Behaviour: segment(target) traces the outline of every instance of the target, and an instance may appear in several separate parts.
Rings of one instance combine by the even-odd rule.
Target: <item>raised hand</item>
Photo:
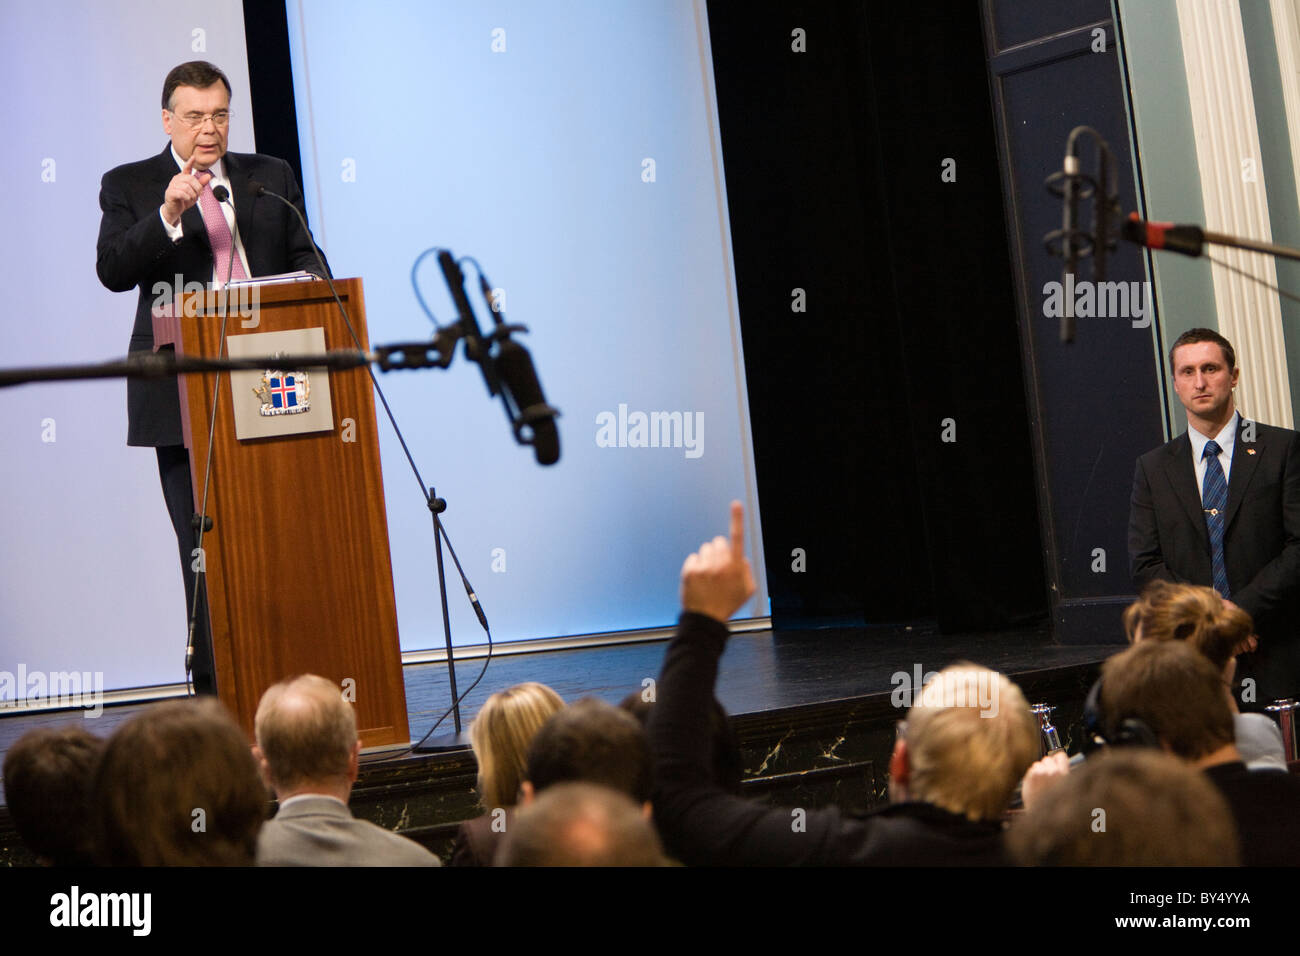
[[[686,558],[681,574],[681,597],[683,610],[707,615],[724,623],[751,598],[756,589],[751,567],[744,550],[744,507],[736,500],[731,505],[730,540],[720,535]]]
[[[193,169],[195,156],[191,155],[180,172],[169,181],[161,209],[163,217],[172,227],[178,224],[183,213],[197,203],[202,190],[212,175],[204,169],[197,177]]]

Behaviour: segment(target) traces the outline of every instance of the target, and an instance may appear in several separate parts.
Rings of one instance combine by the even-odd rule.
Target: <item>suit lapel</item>
[[[151,173],[154,179],[165,187],[179,171],[171,152],[170,142],[156,158]]]
[[[1168,445],[1164,466],[1166,476],[1177,500],[1183,508],[1189,520],[1197,530],[1204,545],[1208,550],[1209,538],[1199,491],[1196,484],[1194,467],[1191,456],[1190,439],[1186,432]]]
[[[1224,529],[1229,528],[1244,498],[1246,490],[1254,474],[1265,448],[1256,428],[1253,442],[1243,442],[1242,435],[1248,422],[1242,417],[1238,422],[1231,467]]]

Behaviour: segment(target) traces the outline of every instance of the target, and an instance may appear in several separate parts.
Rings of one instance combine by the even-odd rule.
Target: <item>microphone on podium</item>
[[[224,273],[225,278],[223,285],[228,284],[233,274],[233,260],[238,239],[238,229],[237,218],[232,215],[232,220],[234,224],[232,231],[231,249],[228,258],[227,268]],[[221,204],[228,204],[230,196],[229,191],[225,185],[219,184],[212,189],[214,198]],[[230,203],[233,215],[233,204]]]

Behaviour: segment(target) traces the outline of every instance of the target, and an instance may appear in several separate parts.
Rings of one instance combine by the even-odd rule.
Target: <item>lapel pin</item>
[[[1255,455],[1256,453],[1256,449],[1250,448],[1252,449],[1247,449],[1247,454],[1250,455]]]

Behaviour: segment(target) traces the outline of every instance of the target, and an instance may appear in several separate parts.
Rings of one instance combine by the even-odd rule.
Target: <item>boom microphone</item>
[[[1206,237],[1204,232],[1199,226],[1145,221],[1139,218],[1136,212],[1132,212],[1124,223],[1122,229],[1122,236],[1127,240],[1151,249],[1175,251],[1193,257],[1201,256]]]
[[[461,334],[466,340],[466,356],[480,365],[490,396],[500,394],[517,443],[534,446],[535,460],[542,466],[557,463],[560,454],[558,431],[555,421],[559,411],[546,402],[531,356],[525,347],[509,338],[514,331],[527,332],[526,326],[504,324],[498,308],[488,304],[496,327],[489,337],[483,337],[464,289],[464,274],[448,249],[438,251],[438,258],[447,285],[457,309]],[[490,301],[490,287],[480,269],[480,286]]]
[[[547,404],[530,354],[522,344],[507,338],[501,342],[496,358],[497,370],[505,393],[515,404],[520,428],[530,428],[533,434],[533,443],[536,461],[542,466],[557,463],[560,454],[558,432],[555,420],[555,410]]]

